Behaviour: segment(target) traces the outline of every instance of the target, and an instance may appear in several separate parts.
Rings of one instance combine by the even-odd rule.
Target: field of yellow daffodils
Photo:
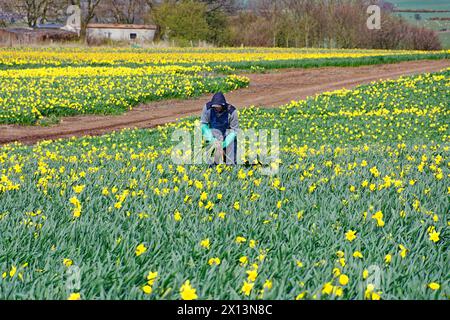
[[[174,147],[172,132],[178,128],[192,132],[199,124],[198,118],[190,118],[152,130],[126,130],[103,136],[40,142],[32,147],[13,143],[0,148],[0,299],[388,299],[450,299],[450,130],[450,69],[438,73],[407,77],[324,94],[275,109],[251,108],[239,111],[242,129],[278,129],[280,133],[280,151],[279,172],[275,175],[264,175],[258,166],[239,166],[174,165],[170,156]]]
[[[357,64],[358,60],[380,60],[391,61],[414,60],[426,58],[434,58],[438,59],[449,55],[450,51],[404,51],[400,50],[330,49],[297,49],[275,48],[154,48],[144,49],[110,48],[99,47],[101,48],[38,48],[0,49],[0,65],[6,68],[26,68],[34,66],[84,66],[88,65],[103,66],[136,66],[159,65],[219,65],[246,68],[250,66],[257,66],[262,67],[285,63],[298,64],[298,67],[320,62],[324,64],[343,65],[353,63]]]
[[[191,66],[165,65],[167,66],[125,67],[97,67],[89,66],[43,67],[20,69],[9,69],[0,71],[0,123],[32,124],[44,117],[55,116],[64,116],[80,114],[118,114],[128,110],[142,102],[173,98],[186,98],[216,91],[231,91],[249,84],[248,78],[234,75],[221,76],[215,73],[213,68],[205,66]]]
[[[189,49],[181,48],[159,49],[55,48],[22,48],[18,49],[4,48],[0,50],[0,124],[34,124],[44,118],[83,114],[113,114],[122,113],[143,102],[172,98],[185,98],[218,91],[225,92],[248,86],[249,82],[248,78],[235,75],[239,70],[258,71],[274,68],[328,66],[349,66],[423,59],[438,59],[450,56],[449,52],[442,51],[434,52],[366,50],[329,50],[232,48],[212,49]]]

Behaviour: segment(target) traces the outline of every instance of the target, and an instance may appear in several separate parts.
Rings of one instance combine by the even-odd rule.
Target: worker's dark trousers
[[[224,162],[229,165],[236,165],[237,163],[237,138],[235,138],[233,142],[225,149],[224,150]]]
[[[228,116],[229,116],[228,112],[224,112],[221,114],[217,114],[214,109],[211,111],[210,126],[213,132],[213,135],[220,141],[225,141],[226,137],[229,132],[226,132],[230,129]],[[235,138],[234,142],[230,144],[228,148],[224,149],[224,163],[231,165],[235,165],[237,162],[237,138]]]

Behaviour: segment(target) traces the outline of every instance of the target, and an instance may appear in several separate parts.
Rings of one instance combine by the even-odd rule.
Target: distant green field
[[[450,49],[450,32],[448,33],[443,33],[439,34],[442,44],[444,47]]]
[[[409,0],[391,0],[389,1],[388,1],[398,6],[398,8],[405,9],[424,9],[445,10],[450,10],[450,1],[448,0],[429,0],[425,1]]]
[[[423,26],[432,30],[441,31],[445,29],[450,30],[450,21],[433,21],[429,18],[440,17],[445,17],[450,18],[450,12],[423,13],[404,12],[396,14],[406,19],[412,23],[419,26]],[[390,2],[396,5],[398,9],[410,9],[445,10],[450,10],[450,0],[433,0],[427,1],[405,0],[391,0]],[[444,47],[445,48],[450,48],[450,33],[440,33],[439,36]]]

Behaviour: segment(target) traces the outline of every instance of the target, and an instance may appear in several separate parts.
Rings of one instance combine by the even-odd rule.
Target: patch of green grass
[[[37,121],[36,124],[37,125],[45,127],[47,127],[60,123],[60,117],[56,116],[58,115],[51,114],[51,115],[42,118]]]

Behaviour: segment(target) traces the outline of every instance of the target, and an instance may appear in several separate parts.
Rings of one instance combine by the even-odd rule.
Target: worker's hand
[[[223,149],[222,144],[223,146],[223,142],[220,141],[216,139],[210,144],[213,145],[215,149]]]
[[[235,132],[231,132],[225,139],[222,144],[223,149],[225,149],[229,147],[233,142],[236,138],[236,134]]]
[[[222,146],[222,142],[218,140],[217,139],[214,143],[214,147],[215,151],[214,156],[214,163],[219,164],[223,163],[223,155],[224,155]]]

